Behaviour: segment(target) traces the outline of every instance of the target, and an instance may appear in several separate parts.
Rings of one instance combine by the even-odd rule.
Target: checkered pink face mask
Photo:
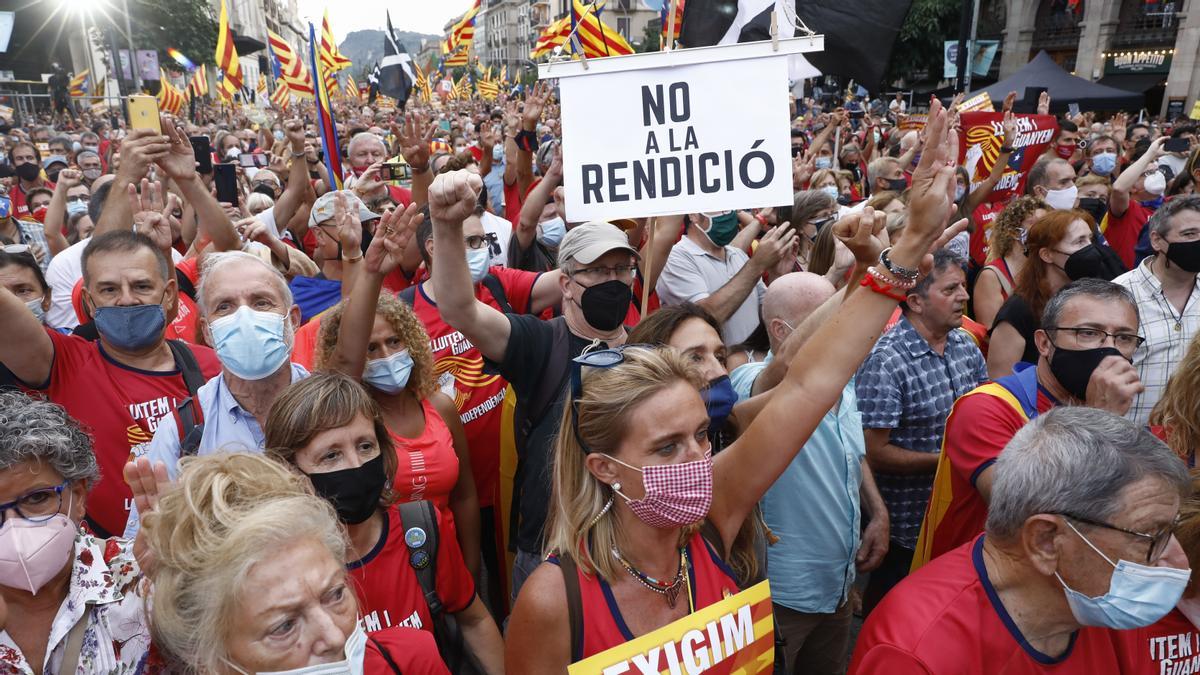
[[[645,496],[641,499],[631,499],[614,488],[640,520],[653,527],[666,529],[694,524],[706,517],[711,506],[713,493],[712,456],[707,454],[704,459],[679,464],[653,465],[639,468],[625,463],[609,455],[617,463],[642,473]]]

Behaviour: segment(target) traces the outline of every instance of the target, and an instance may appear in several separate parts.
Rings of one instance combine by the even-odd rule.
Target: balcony
[[[1081,33],[1080,17],[1075,12],[1064,11],[1060,12],[1049,12],[1037,18],[1032,47],[1034,52],[1041,50],[1054,51],[1068,49],[1077,49]]]
[[[1113,37],[1112,48],[1165,47],[1173,47],[1180,22],[1180,14],[1168,10],[1125,17],[1123,12],[1117,31]]]

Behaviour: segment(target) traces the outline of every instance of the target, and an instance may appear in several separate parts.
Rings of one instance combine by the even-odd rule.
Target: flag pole
[[[648,229],[646,243],[645,270],[647,276],[643,278],[642,298],[640,308],[640,315],[642,319],[646,318],[649,314],[648,305],[650,289],[648,274],[653,264],[654,240],[655,233],[657,226],[658,216],[648,218],[647,225]]]
[[[664,51],[670,51],[674,48],[675,36],[676,15],[678,0],[670,0],[670,12],[668,20],[668,26],[667,39],[665,43]]]

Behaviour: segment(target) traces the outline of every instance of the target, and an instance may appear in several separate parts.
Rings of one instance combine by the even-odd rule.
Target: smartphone
[[[239,195],[235,165],[231,163],[220,163],[213,166],[214,177],[217,193],[217,200],[235,206],[239,205]]]
[[[380,180],[387,181],[406,180],[410,178],[410,168],[408,164],[397,162],[393,163],[389,162],[381,165],[379,173]]]
[[[1190,150],[1190,142],[1185,138],[1169,138],[1163,143],[1163,148],[1166,152],[1179,153],[1188,153]]]
[[[196,161],[198,163],[197,172],[203,174],[209,174],[213,172],[212,153],[210,139],[206,136],[193,136],[188,138],[191,143]]]
[[[266,168],[269,164],[269,158],[267,155],[258,153],[243,153],[239,155],[239,162],[242,167]]]
[[[150,129],[160,134],[162,133],[160,122],[158,105],[156,97],[145,95],[130,95],[128,99],[128,105],[130,124],[131,129]]]

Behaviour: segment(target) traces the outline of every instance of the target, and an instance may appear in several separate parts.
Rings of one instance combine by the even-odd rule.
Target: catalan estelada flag
[[[336,127],[333,121],[329,93],[324,76],[324,70],[320,67],[320,47],[317,39],[315,26],[310,23],[310,64],[314,75],[314,84],[315,106],[317,114],[317,127],[321,136],[325,162],[332,184],[330,189],[343,190],[343,177],[340,153],[340,145],[338,141]]]
[[[243,76],[237,52],[233,42],[233,37],[229,25],[228,14],[225,0],[221,0],[215,61],[219,69],[225,73],[224,80],[227,84],[228,92],[235,92],[243,87]]]
[[[423,101],[430,102],[432,98],[432,91],[429,78],[424,72],[416,61],[413,61],[412,64],[416,81],[415,84],[418,90],[419,94]]]
[[[268,29],[268,49],[271,59],[273,73],[277,79],[281,78],[292,92],[304,98],[313,98],[313,84],[309,69],[304,65],[304,60],[285,39]]]
[[[345,88],[347,96],[356,100],[361,100],[361,93],[357,84],[352,76],[348,76]]]
[[[551,53],[554,48],[560,45],[564,45],[564,49],[569,49],[569,46],[564,44],[572,28],[571,16],[565,16],[548,25],[539,35],[531,52],[530,58],[535,60]]]
[[[604,2],[585,3],[581,0],[573,0],[571,16],[572,30],[575,30],[585,55],[590,58],[633,54],[633,48],[618,32],[607,25],[599,18]]]
[[[449,54],[460,48],[468,48],[473,41],[475,29],[475,19],[481,7],[481,0],[476,0],[472,6],[451,28],[447,37],[442,46],[444,54]]]
[[[351,66],[351,60],[340,54],[329,22],[328,12],[326,9],[323,19],[320,46],[320,60],[328,72],[334,73]]]
[[[87,83],[90,71],[86,69],[81,72],[73,76],[69,84],[69,96],[85,96],[88,90]]]

